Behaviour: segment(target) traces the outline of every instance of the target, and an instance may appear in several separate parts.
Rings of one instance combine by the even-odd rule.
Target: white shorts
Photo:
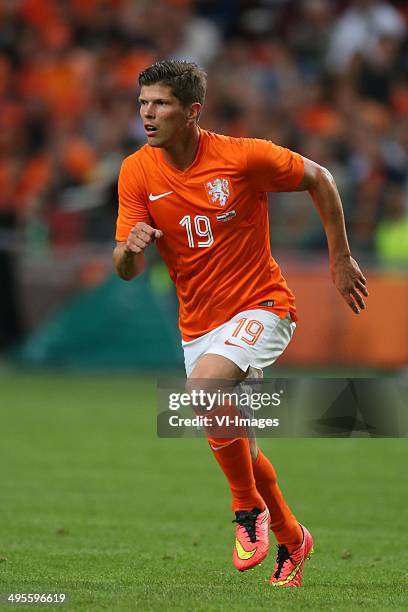
[[[261,370],[274,363],[287,347],[293,335],[296,325],[288,314],[285,319],[281,319],[276,315],[262,309],[254,309],[240,312],[230,320],[204,335],[190,342],[182,341],[186,373],[188,378],[199,360],[204,354],[215,354],[223,356],[229,359],[234,363],[245,373],[251,367]]]

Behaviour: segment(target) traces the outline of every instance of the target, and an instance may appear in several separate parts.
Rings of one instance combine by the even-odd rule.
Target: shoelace
[[[254,543],[256,542],[256,521],[260,511],[255,509],[250,512],[244,512],[242,511],[236,512],[236,519],[231,522],[236,523],[245,528],[251,542]]]
[[[282,570],[284,564],[287,560],[291,561],[294,566],[296,564],[295,563],[292,558],[288,551],[287,547],[284,545],[277,545],[278,551],[277,556],[277,560],[278,566],[276,571],[274,575],[275,578],[278,579]]]

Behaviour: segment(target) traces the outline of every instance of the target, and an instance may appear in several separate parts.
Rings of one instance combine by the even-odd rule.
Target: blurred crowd
[[[137,73],[157,59],[170,58],[191,59],[206,68],[209,76],[208,95],[201,123],[204,128],[229,134],[266,138],[294,149],[332,170],[343,198],[352,244],[357,252],[377,257],[379,261],[408,261],[408,3],[377,0],[199,0],[1,0],[0,5],[0,250],[14,245],[15,227],[22,231],[27,245],[75,245],[88,241],[113,243],[117,201],[117,177],[122,158],[140,147],[145,141],[137,110]],[[276,248],[296,247],[313,250],[325,249],[325,242],[310,200],[305,195],[282,194],[271,197],[271,239]]]

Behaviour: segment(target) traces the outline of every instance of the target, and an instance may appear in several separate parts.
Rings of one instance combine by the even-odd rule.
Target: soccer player
[[[119,204],[114,261],[118,276],[129,281],[144,270],[144,250],[155,241],[175,285],[180,305],[179,320],[188,381],[226,379],[238,382],[274,363],[286,348],[294,332],[296,317],[294,297],[270,251],[266,192],[308,190],[320,215],[327,238],[332,280],[354,314],[365,308],[363,296],[368,296],[365,278],[350,253],[340,198],[333,178],[326,169],[294,152],[263,140],[223,136],[201,129],[198,124],[206,92],[206,74],[193,63],[171,60],[155,63],[140,74],[140,113],[148,143],[124,160],[119,177]],[[232,495],[232,508],[236,515],[236,536],[233,558],[236,568],[242,571],[255,566],[265,558],[269,548],[269,525],[278,542],[278,556],[270,581],[273,586],[300,586],[305,559],[312,553],[313,541],[310,532],[298,522],[286,503],[278,484],[274,468],[252,439],[246,437],[224,438],[209,435],[209,445],[228,482]]]

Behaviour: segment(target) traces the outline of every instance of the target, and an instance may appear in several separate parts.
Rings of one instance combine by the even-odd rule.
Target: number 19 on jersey
[[[188,244],[191,249],[196,247],[203,248],[211,246],[214,241],[209,217],[198,215],[193,217],[193,223],[191,215],[185,215],[179,223],[181,226],[185,227],[187,235]],[[199,238],[204,239],[205,240],[200,240]]]

